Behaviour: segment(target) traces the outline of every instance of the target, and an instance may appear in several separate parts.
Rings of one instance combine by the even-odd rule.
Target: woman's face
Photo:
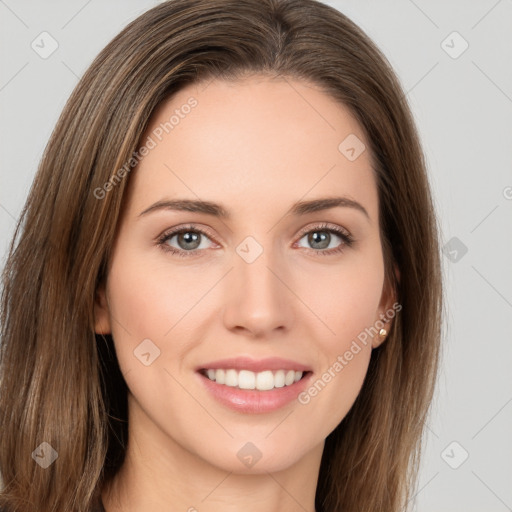
[[[128,386],[131,436],[156,444],[163,458],[178,453],[235,473],[277,471],[293,465],[311,453],[320,454],[326,437],[347,414],[361,389],[373,348],[383,341],[375,333],[394,300],[384,286],[384,266],[379,233],[378,194],[363,131],[348,110],[311,85],[291,79],[278,81],[255,75],[235,83],[220,81],[186,87],[156,111],[143,140],[142,160],[132,174],[104,291],[100,290],[96,311],[96,331],[113,334],[118,360]],[[340,199],[338,205],[317,203],[325,199]]]

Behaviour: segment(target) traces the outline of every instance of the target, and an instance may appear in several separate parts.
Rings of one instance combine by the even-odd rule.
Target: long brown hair
[[[326,440],[316,494],[317,512],[364,511],[396,512],[404,507],[416,482],[422,434],[433,394],[438,367],[442,313],[442,287],[437,226],[424,158],[414,123],[401,86],[385,57],[357,26],[337,10],[313,0],[170,0],[152,8],[127,26],[96,58],[70,97],[47,146],[13,238],[3,276],[0,367],[0,469],[4,483],[0,503],[7,511],[88,511],[123,463],[127,437],[126,384],[120,371],[110,336],[97,336],[94,331],[94,304],[96,288],[104,281],[131,167],[127,167],[157,106],[187,84],[217,78],[233,80],[255,72],[310,81],[350,109],[367,136],[377,182],[386,277],[395,288],[401,308],[384,343],[372,351],[369,372],[357,400],[345,418]],[[32,453],[47,442],[59,456],[46,470],[36,463]]]

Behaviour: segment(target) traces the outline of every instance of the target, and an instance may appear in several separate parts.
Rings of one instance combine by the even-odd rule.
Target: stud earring
[[[381,338],[385,338],[387,334],[387,331],[384,329],[380,329],[379,334],[379,335]]]

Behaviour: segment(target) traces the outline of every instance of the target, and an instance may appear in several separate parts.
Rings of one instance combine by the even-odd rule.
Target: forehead
[[[310,83],[291,79],[271,79],[259,75],[240,80],[203,82],[188,86],[160,105],[153,115],[141,143],[152,147],[141,160],[132,177],[133,200],[140,206],[149,201],[183,196],[210,200],[243,208],[255,214],[263,209],[281,208],[302,198],[342,194],[364,203],[372,217],[376,215],[377,191],[367,142],[363,130],[347,108]]]

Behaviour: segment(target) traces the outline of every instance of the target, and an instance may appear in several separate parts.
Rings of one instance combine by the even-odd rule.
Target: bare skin
[[[378,212],[378,194],[368,149],[352,162],[337,147],[352,133],[367,145],[363,131],[348,110],[312,85],[291,79],[277,80],[254,75],[233,83],[217,81],[189,86],[159,107],[143,140],[193,96],[198,104],[167,134],[150,150],[130,176],[128,195],[115,244],[105,289],[99,291],[95,314],[97,333],[112,333],[119,362],[129,388],[129,441],[126,460],[112,487],[104,490],[102,498],[107,512],[151,512],[315,511],[314,499],[324,441],[350,410],[363,384],[372,350],[383,340],[373,335],[307,404],[295,400],[278,410],[256,414],[238,412],[218,402],[208,391],[195,369],[206,362],[238,356],[288,358],[312,367],[312,384],[345,353],[360,333],[380,320],[393,304],[394,296],[385,284]],[[140,215],[156,202],[178,198],[219,203],[231,216],[223,219],[207,213],[156,209]],[[353,206],[340,206],[299,215],[286,214],[295,202],[342,196],[360,204],[368,214]],[[183,253],[192,251],[177,234],[158,245],[158,238],[176,226],[208,231],[199,235],[196,253],[183,257],[162,249],[167,246]],[[161,350],[159,356],[147,367],[133,353],[145,338]],[[243,464],[236,453],[250,441],[262,455],[252,467]],[[242,245],[250,253],[260,247],[263,252],[250,264],[236,249],[250,236],[258,245]],[[354,240],[351,246],[329,227],[348,232]],[[324,248],[311,237],[311,231],[328,238]]]

